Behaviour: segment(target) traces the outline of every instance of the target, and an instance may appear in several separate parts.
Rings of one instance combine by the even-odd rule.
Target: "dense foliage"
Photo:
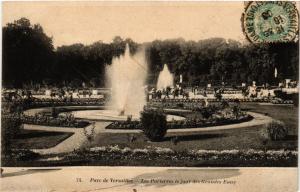
[[[8,23],[3,29],[3,77],[4,83],[19,87],[21,86],[23,82],[35,81],[39,81],[45,78],[50,78],[53,73],[52,68],[53,63],[55,54],[54,49],[52,42],[52,38],[48,37],[44,32],[42,27],[38,24],[32,25],[29,20],[25,18],[21,18],[13,23]]]
[[[76,44],[65,46],[61,46],[54,49],[52,39],[45,34],[42,27],[38,24],[31,24],[29,20],[24,17],[3,27],[3,77],[4,85],[18,87],[31,84],[31,82],[45,86],[57,86],[70,85],[74,87],[81,87],[83,81],[86,86],[104,86],[104,79],[105,67],[110,64],[113,56],[117,56],[123,53],[127,42],[130,46],[131,52],[135,52],[138,48],[144,46],[149,65],[149,70],[148,83],[154,83],[165,62],[174,75],[177,82],[181,73],[183,76],[184,82],[190,85],[199,85],[211,82],[217,83],[223,81],[232,84],[239,84],[242,82],[250,82],[254,80],[258,83],[274,83],[285,78],[297,79],[298,75],[298,43],[291,43],[263,45],[242,44],[233,40],[226,40],[222,38],[214,38],[196,41],[186,41],[182,39],[164,40],[156,40],[148,43],[138,44],[130,39],[123,39],[120,37],[115,37],[111,43],[105,43],[101,41],[96,42],[90,45]],[[274,80],[274,72],[276,66],[278,73],[278,78]]]

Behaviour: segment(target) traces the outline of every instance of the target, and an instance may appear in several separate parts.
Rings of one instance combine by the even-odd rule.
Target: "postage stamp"
[[[298,26],[300,1],[296,2],[206,1],[90,1],[70,1],[64,0],[30,1],[4,0],[0,5],[2,20],[0,74],[0,192],[38,191],[97,192],[130,192],[203,191],[268,192],[297,191],[299,152],[299,47]]]
[[[248,40],[253,43],[261,43],[265,42],[269,43],[282,42],[289,42],[293,41],[298,38],[298,31],[299,23],[298,25],[299,15],[296,7],[293,2],[284,2],[280,1],[274,2],[265,2],[255,1],[249,3],[246,7],[242,17],[242,26],[245,34]]]

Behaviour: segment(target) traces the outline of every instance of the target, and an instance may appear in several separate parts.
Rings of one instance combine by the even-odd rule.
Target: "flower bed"
[[[167,99],[152,99],[148,102],[151,103],[187,103],[201,103],[205,100],[200,98],[196,99],[169,99],[165,98]],[[234,102],[238,100],[240,102],[271,102],[274,100],[271,98],[266,98],[268,97],[260,98],[250,98],[247,97],[243,98],[223,98],[221,99],[230,102]],[[215,98],[207,98],[207,101],[210,102],[216,102],[219,101]],[[289,100],[289,102],[292,102],[292,100]]]
[[[3,166],[13,167],[17,166],[21,166],[19,164],[23,162],[33,162],[34,160],[38,160],[41,156],[41,155],[30,150],[26,149],[12,149],[9,154],[3,153],[2,154],[1,161]],[[31,165],[34,166],[36,165]]]
[[[61,108],[60,106],[86,106],[90,105],[92,106],[96,105],[101,106],[99,105],[104,105],[104,101],[100,99],[86,99],[80,100],[78,99],[71,102],[61,101],[55,100],[51,101],[51,99],[33,100],[26,100],[8,102],[2,102],[2,113],[5,117],[16,120],[16,115],[14,114],[18,114],[21,118],[22,123],[27,124],[41,125],[48,126],[67,127],[71,127],[80,128],[85,127],[90,124],[88,121],[79,120],[75,119],[72,114],[58,115],[61,112],[67,112],[71,110],[77,110],[75,109]],[[24,115],[23,112],[24,109],[38,108],[39,107],[47,107],[42,112],[38,113],[33,116],[29,115]],[[58,106],[57,108],[52,106]]]
[[[115,121],[113,122],[105,128],[108,129],[142,129],[142,126],[140,122],[138,121]]]
[[[249,115],[245,115],[245,116],[235,119],[218,118],[209,120],[198,119],[194,120],[182,121],[177,121],[169,122],[168,125],[168,129],[173,129],[192,128],[202,128],[214,126],[218,126],[232,124],[240,123],[252,120],[253,118],[253,117]]]
[[[205,107],[200,107],[196,104],[191,104],[185,105],[191,109],[190,111],[176,110],[163,110],[163,107],[155,109],[153,105],[148,106],[149,109],[156,110],[162,110],[166,114],[182,116],[186,118],[183,120],[174,120],[167,123],[167,129],[195,128],[215,126],[231,124],[245,122],[253,119],[253,117],[247,114],[240,110],[239,103],[235,102],[231,107],[225,100],[217,105],[209,105]],[[114,122],[106,127],[108,129],[142,129],[143,127],[139,121],[133,121],[118,121]]]
[[[212,117],[208,119],[205,119],[197,117],[193,118],[194,117],[188,117],[187,116],[183,111],[183,113],[177,112],[167,112],[170,114],[185,116],[187,117],[187,118],[184,120],[167,122],[167,128],[170,129],[194,128],[198,128],[202,127],[203,128],[207,127],[224,125],[231,124],[239,123],[249,121],[253,119],[253,117],[249,115],[242,112],[236,117],[231,114],[227,115],[221,114],[216,114],[212,115]],[[142,124],[138,121],[115,121],[106,127],[106,129],[142,129]],[[197,112],[193,112],[191,113],[195,113]]]
[[[216,167],[220,166],[224,167],[241,167],[252,166],[256,167],[261,166],[284,167],[296,167],[297,163],[298,151],[294,150],[258,150],[254,149],[242,150],[202,150],[176,151],[169,148],[156,147],[134,148],[124,147],[122,148],[117,145],[112,146],[103,146],[86,149],[77,150],[66,154],[60,154],[53,156],[46,155],[42,156],[38,154],[29,151],[23,154],[18,153],[13,159],[4,159],[3,164],[6,166],[32,166],[33,164],[36,166],[68,166],[72,165],[81,166],[99,165],[116,166],[162,166],[191,167],[212,166]]]
[[[75,119],[73,115],[60,116],[56,118],[40,114],[36,114],[35,116],[22,115],[21,118],[21,122],[25,124],[29,124],[40,125],[48,126],[65,127],[69,127],[82,128],[88,126],[90,123],[87,121],[80,121]],[[11,117],[9,118],[13,118],[15,117]]]
[[[293,104],[294,103],[293,100],[286,100],[278,99],[274,99],[270,102],[273,104]]]
[[[156,165],[155,162],[162,162],[160,161],[168,162],[167,166],[172,166],[172,164],[177,164],[177,162],[192,162],[199,166],[199,163],[208,162],[213,163],[220,162],[219,166],[226,164],[230,166],[234,163],[239,165],[248,166],[262,166],[266,165],[273,166],[296,166],[297,162],[298,152],[290,150],[257,150],[253,149],[243,150],[223,150],[219,151],[215,150],[202,150],[180,151],[175,151],[169,148],[153,147],[149,147],[141,149],[132,149],[128,147],[121,148],[117,145],[113,146],[94,147],[88,150],[75,151],[65,156],[64,159],[66,162],[82,160],[88,159],[91,162],[95,161],[96,162],[104,158],[112,162],[116,161],[132,165],[132,162],[150,162],[151,165]],[[186,164],[182,164],[182,166],[186,166]],[[218,167],[218,164],[214,165]]]
[[[88,98],[78,98],[71,100],[73,101],[68,100],[58,99],[38,99],[32,98],[34,99],[26,99],[18,101],[10,102],[4,102],[6,103],[10,103],[10,105],[13,105],[22,107],[23,110],[27,109],[43,107],[65,106],[104,106],[106,101],[104,99]]]

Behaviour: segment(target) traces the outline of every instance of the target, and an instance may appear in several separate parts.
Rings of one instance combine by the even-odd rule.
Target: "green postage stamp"
[[[242,16],[242,26],[247,39],[253,43],[262,43],[266,42],[269,43],[284,42],[288,42],[295,41],[298,37],[298,29],[299,25],[298,23],[299,17],[298,12],[296,6],[294,2],[288,2],[278,1],[274,2],[268,1],[263,2],[259,1],[256,1],[248,3]]]

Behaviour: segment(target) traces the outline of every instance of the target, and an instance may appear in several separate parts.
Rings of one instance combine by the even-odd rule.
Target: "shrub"
[[[292,98],[294,106],[298,107],[299,103],[299,94],[297,93],[298,94],[293,94]]]
[[[229,107],[229,103],[225,100],[222,100],[220,106],[221,104],[221,108],[224,109]]]
[[[16,137],[20,130],[22,125],[20,118],[18,117],[12,118],[14,117],[2,117],[1,122],[1,140],[2,150],[4,153],[4,155],[9,155],[11,150],[11,145],[12,139],[14,139]]]
[[[241,100],[237,99],[232,100],[234,101],[235,105],[240,105],[240,101]]]
[[[167,131],[167,124],[166,115],[160,110],[155,110],[143,109],[145,110],[141,112],[141,119],[142,129],[145,135],[152,141],[158,141],[162,140],[165,135]]]
[[[132,120],[132,115],[128,115],[127,118],[126,122],[127,121],[129,124]]]
[[[201,114],[203,118],[208,119],[214,114],[216,113],[217,109],[214,105],[209,105],[211,106],[200,108],[202,109],[199,109]]]
[[[57,118],[58,116],[58,112],[56,108],[54,107],[52,107],[51,110],[51,115],[53,118]]]
[[[222,96],[221,92],[216,92],[215,95],[214,95],[217,100],[220,101],[222,100]]]
[[[282,139],[286,138],[287,134],[288,134],[288,130],[286,126],[285,126],[283,122],[279,121],[275,120],[277,121],[273,121],[268,124],[267,125],[267,133],[269,138],[274,141],[279,140],[284,140]]]
[[[243,87],[242,89],[242,93],[244,97],[248,96],[249,94],[249,89],[248,91],[247,87]]]
[[[184,104],[182,103],[178,103],[175,105],[179,108],[184,108]]]
[[[284,100],[293,100],[294,97],[297,96],[297,93],[287,94],[289,93],[284,92],[281,90],[275,90],[274,93],[276,97],[281,99]]]
[[[34,160],[40,158],[40,154],[27,149],[23,150],[16,150],[12,151],[12,155],[14,158],[14,159],[22,161],[29,161]]]
[[[236,117],[234,118],[238,118],[241,112],[240,107],[236,105],[235,106],[234,105],[232,109],[233,111],[233,115]]]

